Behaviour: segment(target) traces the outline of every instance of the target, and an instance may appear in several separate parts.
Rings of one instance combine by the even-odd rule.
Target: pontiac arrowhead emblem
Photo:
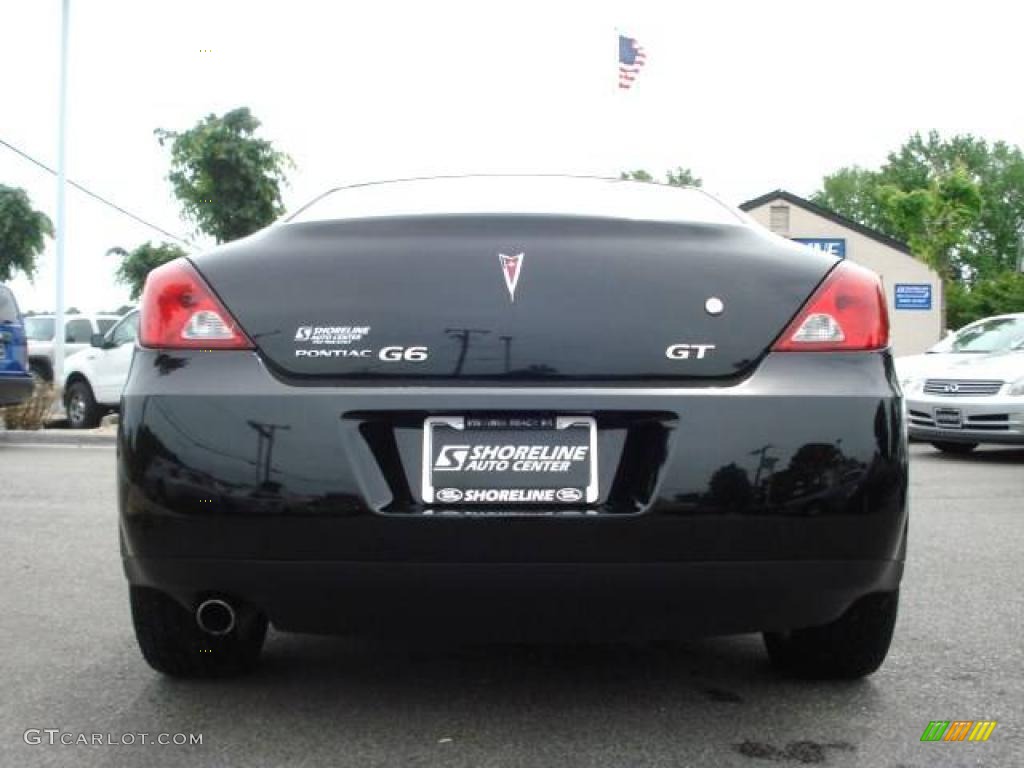
[[[520,253],[512,256],[503,254],[499,254],[499,260],[506,285],[510,295],[511,301],[514,302],[516,288],[521,272],[525,253]]]

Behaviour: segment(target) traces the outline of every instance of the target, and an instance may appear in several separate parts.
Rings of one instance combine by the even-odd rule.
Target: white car
[[[975,321],[948,335],[923,354],[899,357],[894,360],[897,376],[905,392],[914,381],[920,381],[933,373],[938,374],[952,361],[976,358],[980,355],[997,353],[1009,350],[1014,344],[1024,339],[1024,312],[994,316]]]
[[[1024,444],[1024,316],[1008,316],[987,321],[986,331],[969,334],[953,345],[959,352],[945,355],[938,363],[930,364],[927,373],[910,377],[904,384],[910,437],[930,442],[938,449],[952,453],[968,453],[981,443]],[[988,344],[979,344],[978,339],[997,334],[1000,341],[1008,339],[1008,347],[992,352],[987,351]],[[976,349],[973,355],[967,348]]]
[[[48,382],[53,382],[55,319],[54,315],[34,315],[24,317],[25,330],[28,343],[28,354],[30,370],[36,376]],[[74,314],[65,316],[65,362],[72,355],[89,347],[91,339],[95,334],[106,334],[121,317],[114,315]]]
[[[69,426],[78,429],[96,427],[104,414],[116,410],[128,375],[134,353],[139,321],[139,311],[132,311],[127,314],[103,335],[95,334],[91,340],[91,346],[67,358],[65,364],[64,402]]]

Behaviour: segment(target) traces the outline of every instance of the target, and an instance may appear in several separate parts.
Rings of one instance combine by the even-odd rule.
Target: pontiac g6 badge
[[[499,254],[499,260],[505,282],[509,292],[511,301],[514,302],[516,288],[521,272],[525,254],[520,253],[512,256],[503,254]]]

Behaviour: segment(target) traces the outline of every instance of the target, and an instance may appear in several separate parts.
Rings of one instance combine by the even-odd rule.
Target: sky
[[[154,128],[184,130],[206,115],[247,105],[263,123],[261,134],[295,159],[284,201],[292,210],[335,185],[434,174],[533,172],[615,176],[623,169],[690,167],[719,197],[733,205],[780,187],[809,196],[827,173],[849,164],[876,167],[913,132],[967,133],[1024,145],[1024,99],[1020,99],[1020,42],[1024,26],[1024,5],[1006,0],[846,2],[666,2],[570,0],[537,2],[363,2],[220,0],[71,0],[67,176],[172,233],[209,245],[183,217],[167,183],[168,153],[154,138]],[[56,165],[60,0],[0,0],[0,137],[50,166]],[[113,310],[129,297],[113,276],[117,261],[106,250],[166,238],[70,188],[67,195],[66,304],[86,311]],[[55,219],[56,179],[0,146],[0,184],[26,189],[36,207]],[[50,310],[55,304],[54,243],[50,241],[33,282],[19,276],[12,283],[24,310]],[[630,92],[617,89],[617,30],[636,38],[647,51],[647,65]]]

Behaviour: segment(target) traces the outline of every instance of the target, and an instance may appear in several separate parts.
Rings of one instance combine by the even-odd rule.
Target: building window
[[[770,214],[769,227],[772,232],[785,235],[789,233],[790,219],[790,209],[788,205],[772,205],[770,208]]]

